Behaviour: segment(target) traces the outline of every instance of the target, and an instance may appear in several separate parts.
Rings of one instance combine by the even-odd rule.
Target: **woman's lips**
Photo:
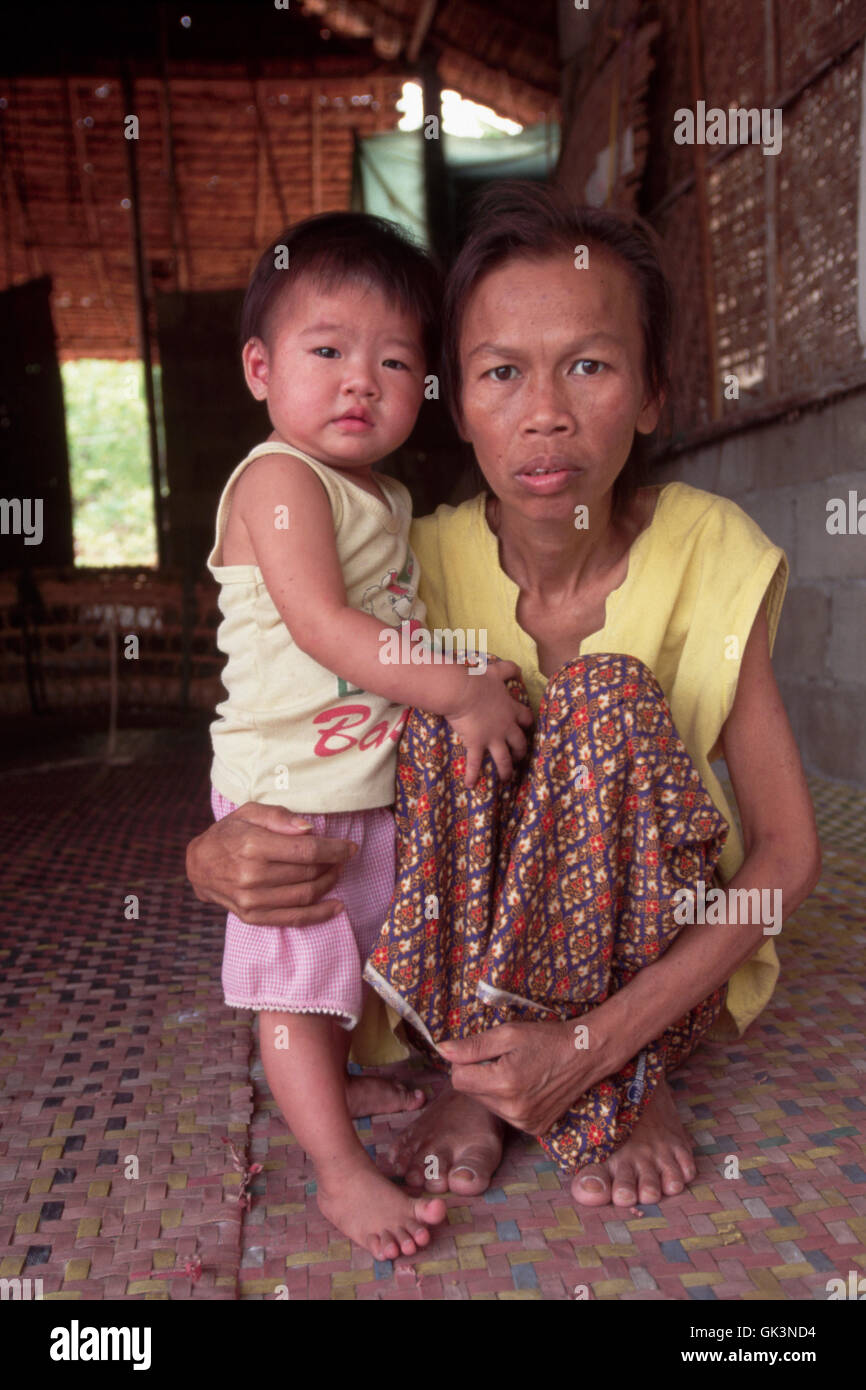
[[[567,461],[554,458],[539,458],[529,461],[515,476],[521,485],[534,494],[544,495],[558,491],[582,470]]]

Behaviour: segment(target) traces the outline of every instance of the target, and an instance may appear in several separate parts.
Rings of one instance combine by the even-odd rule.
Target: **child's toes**
[[[415,1241],[407,1229],[400,1227],[395,1233],[395,1238],[399,1241],[401,1252],[404,1256],[409,1256],[417,1253],[417,1249]]]
[[[387,1230],[370,1237],[368,1247],[376,1260],[382,1262],[395,1259],[400,1253],[400,1248],[393,1234]]]
[[[440,1198],[418,1199],[414,1204],[414,1212],[417,1219],[426,1223],[437,1223],[442,1221],[448,1212],[445,1202]]]
[[[398,1258],[401,1252],[400,1243],[393,1233],[387,1231],[385,1244],[386,1260],[394,1260]]]

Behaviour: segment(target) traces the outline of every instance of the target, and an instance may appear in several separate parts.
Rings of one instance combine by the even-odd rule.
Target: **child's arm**
[[[270,596],[297,645],[322,666],[363,689],[367,689],[397,703],[425,708],[448,717],[467,746],[466,785],[473,786],[485,748],[489,748],[501,777],[511,776],[510,750],[521,757],[527,745],[519,724],[531,724],[531,714],[507,692],[504,679],[519,674],[519,668],[510,662],[494,662],[484,673],[470,675],[467,665],[383,663],[380,634],[387,629],[379,619],[349,607],[335,542],[333,518],[328,497],[318,477],[304,462],[285,454],[264,455],[248,468],[236,484],[234,504],[243,523]],[[289,529],[276,529],[275,521],[280,508],[288,508]]]

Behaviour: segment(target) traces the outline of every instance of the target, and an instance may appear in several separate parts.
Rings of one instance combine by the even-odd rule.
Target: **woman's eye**
[[[339,357],[339,351],[331,347],[318,347],[312,350],[315,355],[328,355],[328,360],[333,357]]]
[[[587,372],[582,372],[577,374],[592,376],[598,375],[604,364],[594,359],[580,359],[572,365],[575,367],[587,367],[597,369]]]
[[[502,382],[515,379],[513,376],[501,375],[504,373],[516,373],[517,369],[512,365],[501,365],[489,370],[486,375],[497,381]]]

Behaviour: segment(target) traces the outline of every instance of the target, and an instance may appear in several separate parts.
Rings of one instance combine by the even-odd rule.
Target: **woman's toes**
[[[678,1147],[673,1150],[674,1164],[675,1171],[678,1166],[682,1176],[683,1181],[687,1183],[693,1181],[697,1173],[697,1169],[692,1154],[684,1147]]]
[[[610,1177],[605,1169],[592,1165],[587,1168],[576,1176],[571,1185],[571,1192],[576,1201],[585,1205],[601,1205],[610,1202]]]
[[[638,1181],[637,1174],[632,1164],[624,1164],[615,1171],[612,1186],[612,1200],[615,1205],[634,1205],[638,1199],[637,1191]]]
[[[666,1195],[676,1195],[684,1189],[687,1179],[676,1162],[660,1165],[660,1173],[663,1190]]]
[[[638,1194],[637,1199],[640,1204],[653,1205],[660,1201],[661,1191],[658,1174],[650,1171],[640,1173],[638,1181]]]
[[[489,1180],[482,1178],[473,1166],[464,1163],[451,1168],[448,1181],[450,1190],[461,1195],[477,1195],[486,1190],[489,1184]]]

